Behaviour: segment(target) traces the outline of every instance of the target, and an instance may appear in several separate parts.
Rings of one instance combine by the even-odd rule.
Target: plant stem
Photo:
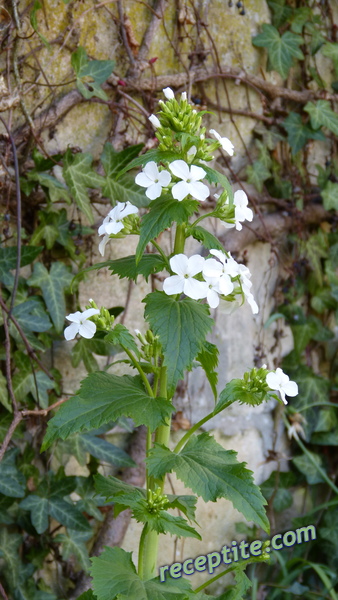
[[[157,249],[167,266],[170,268],[170,265],[167,257],[160,246],[159,245],[155,240],[151,240],[152,245]]]
[[[150,384],[144,372],[138,362],[128,348],[127,348],[121,344],[120,344],[130,359],[134,366],[138,371],[143,381],[148,392],[151,397],[154,397],[154,394]]]
[[[195,220],[191,225],[191,228],[195,227],[198,223],[206,218],[214,215],[214,212],[212,212],[208,213],[204,214],[206,215],[202,215]]]
[[[217,413],[211,412],[202,419],[199,421],[192,427],[186,433],[181,439],[178,443],[174,449],[174,452],[177,453],[179,452],[196,430],[197,430],[205,423],[209,420],[213,418]],[[225,404],[222,410],[223,410],[232,404],[232,401],[226,404]]]
[[[176,229],[175,239],[174,246],[174,255],[179,254],[184,252],[185,238],[185,225],[183,224],[177,224]]]

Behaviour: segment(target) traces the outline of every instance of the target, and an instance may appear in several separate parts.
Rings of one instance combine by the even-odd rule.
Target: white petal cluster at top
[[[238,263],[233,257],[213,248],[210,252],[215,258],[211,258],[205,259],[199,255],[194,255],[189,258],[183,254],[177,254],[170,259],[170,264],[171,270],[176,274],[166,278],[163,284],[163,291],[168,295],[174,295],[183,293],[187,296],[195,300],[206,299],[211,308],[216,308],[219,304],[221,296],[227,296],[234,291],[236,280],[240,285],[241,289],[252,310],[253,314],[257,314],[259,309],[257,304],[251,291],[252,282],[250,281],[251,275],[250,270],[244,265]],[[203,275],[203,281],[194,277],[199,274]]]
[[[117,204],[108,214],[99,228],[97,233],[101,236],[104,236],[99,245],[99,251],[102,257],[104,256],[105,248],[111,234],[115,235],[121,231],[124,227],[123,219],[129,215],[138,213],[138,208],[127,201],[128,202],[123,203],[117,202]]]

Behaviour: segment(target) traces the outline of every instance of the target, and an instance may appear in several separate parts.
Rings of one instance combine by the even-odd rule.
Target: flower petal
[[[198,181],[202,179],[206,176],[206,173],[203,168],[200,167],[195,165],[191,165],[190,170],[191,177],[194,181]]]
[[[213,289],[209,289],[207,296],[207,301],[209,305],[211,308],[215,308],[218,307],[220,301],[218,293]]]
[[[93,337],[96,331],[96,324],[91,321],[85,321],[84,323],[80,325],[79,330],[79,334],[83,337],[87,339],[89,339]]]
[[[144,172],[140,172],[135,178],[135,183],[140,186],[144,187],[148,187],[153,184],[153,180],[151,180]]]
[[[120,218],[124,218],[132,214],[134,214],[138,213],[138,208],[134,205],[128,201],[124,204],[124,208],[121,210],[120,217]]]
[[[176,275],[168,277],[164,280],[163,285],[163,291],[168,295],[175,295],[183,292],[184,282],[184,278],[177,275]]]
[[[170,100],[174,99],[174,93],[171,88],[167,87],[168,88],[164,88],[163,91],[164,94],[167,99]]]
[[[177,254],[172,257],[169,262],[170,262],[170,266],[173,272],[181,276],[182,277],[187,274],[188,264],[188,258],[183,254]]]
[[[276,373],[272,371],[273,372],[269,372],[266,377],[266,382],[270,389],[274,390],[278,390],[279,388],[279,378],[277,374],[276,376]]]
[[[79,323],[81,322],[81,318],[82,314],[80,311],[76,311],[75,313],[71,313],[65,317],[68,321],[76,323],[80,324]]]
[[[196,300],[201,299],[206,297],[208,293],[208,286],[206,282],[201,282],[192,278],[184,279],[184,288],[183,290],[185,295],[191,298]]]
[[[189,183],[187,185],[189,186],[190,194],[196,199],[201,201],[205,201],[208,197],[210,193],[208,186],[199,181],[195,182]]]
[[[190,192],[190,184],[187,184],[185,181],[181,181],[177,183],[172,187],[172,192],[173,198],[179,201],[182,201]]]
[[[171,176],[169,172],[165,170],[164,170],[159,173],[158,180],[162,187],[164,187],[168,186],[171,180]]]
[[[205,260],[201,255],[192,255],[188,260],[186,272],[189,276],[193,276],[197,274],[198,273],[202,272]]]
[[[104,237],[99,244],[98,249],[101,256],[104,256],[105,250],[105,248],[110,238],[109,239],[109,235],[105,235]]]
[[[76,323],[73,323],[67,327],[64,331],[64,336],[67,341],[74,339],[77,334],[79,330],[80,325]]]
[[[108,236],[111,234],[116,234],[120,232],[123,228],[124,226],[122,222],[110,222],[112,223],[108,223],[105,227],[105,232]]]
[[[155,129],[161,126],[161,124],[158,118],[153,114],[148,117],[149,120],[152,124]]]
[[[290,381],[285,385],[283,387],[285,394],[291,397],[293,397],[297,395],[298,393],[298,387],[297,383],[293,381]]]
[[[185,181],[187,179],[190,177],[190,172],[188,164],[185,161],[181,160],[176,160],[169,164],[169,167],[172,173],[177,177]]]
[[[100,313],[100,309],[90,308],[88,309],[87,309],[82,313],[81,320],[89,319],[92,316]]]
[[[226,296],[232,292],[234,288],[233,282],[231,280],[229,275],[225,274],[223,274],[219,279],[219,287],[222,294]]]
[[[162,188],[160,183],[154,183],[148,187],[145,193],[148,198],[152,200],[156,199],[160,197],[162,192]]]
[[[214,259],[206,259],[203,268],[203,275],[207,277],[215,278],[219,277],[218,278],[222,275],[223,269],[222,265]]]
[[[151,161],[147,163],[143,169],[144,173],[153,181],[156,179],[158,179],[159,173],[158,167],[155,161]]]

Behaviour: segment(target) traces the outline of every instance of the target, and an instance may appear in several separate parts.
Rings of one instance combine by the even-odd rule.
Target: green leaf
[[[286,130],[288,134],[288,142],[291,147],[293,156],[300,151],[309,139],[314,139],[322,141],[326,139],[324,134],[320,131],[314,131],[307,125],[303,123],[300,113],[291,112],[288,116],[283,122],[283,126]]]
[[[236,452],[226,450],[221,446],[206,432],[191,438],[179,454],[175,454],[165,447],[157,444],[150,452],[147,461],[150,475],[157,478],[161,477],[166,473],[174,470],[177,476],[183,483],[206,501],[215,501],[220,497],[226,498],[232,502],[235,508],[243,514],[247,520],[251,520],[260,525],[265,531],[269,532],[269,522],[266,516],[264,508],[266,502],[259,489],[253,482],[252,473],[246,469],[244,463],[237,463]]]
[[[12,412],[12,407],[10,402],[9,397],[7,386],[7,381],[5,377],[1,371],[0,374],[0,403],[10,412]]]
[[[288,488],[289,488],[297,484],[297,478],[293,472],[280,472],[274,471],[266,481],[260,485],[261,491],[267,500],[272,498],[273,502],[272,504],[275,511],[280,512],[290,507],[293,502],[292,495]]]
[[[248,166],[247,168],[248,182],[256,187],[256,188],[260,193],[263,188],[264,182],[271,177],[271,173],[261,161],[257,159],[253,164]]]
[[[188,219],[198,207],[198,202],[194,200],[186,200],[179,202],[170,196],[162,196],[151,203],[149,212],[143,217],[141,222],[140,237],[136,252],[136,261],[139,262],[146,246],[151,240],[156,238],[163,231],[171,226],[174,221],[180,224],[186,222]]]
[[[50,329],[52,325],[47,315],[40,298],[32,297],[24,302],[15,306],[13,310],[13,315],[22,327],[24,331],[44,332]],[[41,263],[36,263],[36,265],[41,265]]]
[[[2,282],[4,277],[8,276],[8,272],[16,268],[17,252],[17,247],[9,247],[7,248],[0,248],[0,279]],[[41,252],[43,249],[43,247],[27,246],[21,246],[21,257],[20,266],[22,267],[32,263],[35,259]]]
[[[91,558],[92,562],[91,575],[93,579],[93,590],[98,600],[112,600],[117,597],[121,600],[186,600],[191,589],[190,583],[185,580],[160,582],[156,579],[144,581],[137,575],[136,570],[131,558],[131,553],[126,552],[120,548],[114,547],[106,547],[103,553],[98,557]]]
[[[269,70],[275,70],[285,79],[288,75],[289,71],[293,64],[295,58],[302,60],[304,56],[299,46],[304,44],[304,39],[299,35],[287,31],[281,37],[278,31],[274,26],[267,24],[262,24],[262,33],[257,35],[252,39],[252,43],[258,47],[263,47],[267,49],[269,61]]]
[[[90,561],[88,551],[84,542],[88,539],[88,534],[86,531],[84,534],[77,531],[68,530],[68,534],[58,534],[54,539],[55,542],[61,544],[61,554],[63,559],[67,561],[70,557],[75,556],[80,566],[85,572],[89,572],[91,564]],[[92,600],[96,600],[94,596]],[[90,532],[89,536],[91,536]]]
[[[181,159],[183,157],[181,155],[171,151],[163,151],[156,149],[154,149],[149,151],[145,154],[138,157],[132,160],[125,166],[120,170],[117,176],[117,179],[121,177],[125,173],[130,170],[138,167],[146,165],[149,161],[155,161],[156,163],[169,161],[170,162],[177,159]]]
[[[293,32],[301,34],[306,23],[311,21],[313,15],[312,8],[306,6],[295,9],[292,18],[290,19],[291,23],[291,28]]]
[[[316,464],[323,469],[322,462],[322,458],[319,454],[311,452],[308,449],[308,452],[311,456],[315,464],[314,464],[307,454],[303,454],[292,459],[292,463],[293,462],[300,472],[304,474],[308,483],[312,485],[323,482],[324,480],[315,465]]]
[[[101,87],[101,84],[105,82],[111,74],[115,65],[115,62],[110,60],[94,60],[88,61],[87,53],[84,47],[79,46],[76,51],[71,54],[71,64],[77,76],[77,86],[84,98],[89,99],[95,96],[103,100],[109,99]]]
[[[30,17],[30,22],[32,27],[39,37],[44,45],[45,45],[50,51],[51,47],[48,41],[39,31],[37,19],[37,13],[42,7],[41,3],[37,0],[35,0],[32,11],[31,10]]]
[[[336,43],[332,43],[328,42],[322,46],[321,51],[323,55],[331,59],[334,65],[336,76],[338,75],[338,44]]]
[[[33,494],[29,494],[20,504],[20,507],[26,510],[29,510],[31,514],[31,519],[32,523],[36,530],[39,534],[43,533],[48,528],[49,522],[48,516],[49,510],[49,503],[48,499]]]
[[[328,181],[322,193],[323,202],[325,210],[332,210],[338,211],[338,184]]]
[[[161,510],[158,512],[152,512],[148,509],[146,500],[141,500],[133,510],[133,517],[139,522],[147,523],[150,530],[163,534],[168,533],[180,537],[192,537],[200,540],[202,539],[200,535],[194,528],[190,526],[184,518],[171,515],[166,510]]]
[[[272,22],[275,27],[278,28],[286,22],[289,19],[293,12],[292,8],[285,5],[285,0],[268,0],[268,7],[272,10],[273,14],[273,18]]]
[[[150,201],[145,194],[145,190],[135,183],[135,177],[129,174],[125,174],[117,179],[118,174],[121,169],[125,168],[134,157],[138,155],[144,144],[140,144],[127,148],[121,152],[116,152],[110,143],[105,143],[104,150],[101,159],[106,176],[106,183],[102,191],[103,195],[114,201],[124,202],[128,201],[138,207],[145,207],[149,205]]]
[[[129,331],[123,324],[118,324],[105,336],[104,340],[110,344],[115,345],[120,345],[133,352],[137,356],[139,356],[139,351],[138,347],[134,338]]]
[[[71,503],[66,501],[59,497],[49,498],[49,513],[51,516],[53,518],[63,525],[69,529],[73,529],[82,532],[91,531],[91,527],[87,520],[75,506]]]
[[[51,267],[49,273],[43,263],[35,263],[33,273],[27,281],[30,286],[38,287],[41,289],[44,300],[57,332],[61,332],[64,326],[65,308],[64,289],[68,287],[72,280],[72,275],[66,265],[60,262],[54,262]]]
[[[215,236],[201,226],[196,226],[189,229],[188,232],[192,237],[200,242],[205,248],[210,249],[217,249],[224,252],[224,247]]]
[[[219,351],[216,345],[206,341],[201,351],[197,356],[196,359],[201,365],[204,370],[209,382],[215,398],[215,402],[217,399],[217,390],[218,374],[215,370],[218,364]]]
[[[229,406],[236,401],[253,405],[257,404],[261,404],[262,400],[267,399],[267,398],[262,397],[262,392],[253,392],[247,389],[245,384],[242,379],[234,379],[227,383],[225,387],[219,395],[219,399],[215,407],[214,412],[214,416]]]
[[[87,192],[87,188],[99,188],[105,186],[105,179],[94,171],[92,168],[93,157],[88,153],[80,153],[73,156],[69,149],[64,156],[63,176],[72,194],[77,205],[87,218],[90,224],[94,224],[94,219],[89,197]]]
[[[230,183],[226,176],[204,164],[200,164],[201,168],[206,172],[206,179],[212,184],[221,185],[226,192],[229,199],[229,204],[232,205],[234,196],[231,184]]]
[[[148,281],[149,276],[159,272],[166,268],[166,264],[161,256],[157,254],[144,254],[138,263],[136,263],[136,256],[132,255],[111,261],[107,261],[106,265],[112,273],[118,275],[120,279],[127,278],[136,281],[138,274],[142,275]]]
[[[83,380],[79,393],[60,407],[56,416],[49,421],[47,432],[43,444],[42,451],[48,448],[53,441],[58,438],[65,439],[74,433],[92,429],[113,421],[122,416],[130,416],[134,421],[136,426],[143,424],[147,425],[153,431],[162,422],[171,415],[174,408],[170,402],[163,398],[153,398],[147,395],[140,378],[126,375],[121,377],[103,372],[90,374]]]
[[[91,340],[80,338],[76,343],[72,349],[71,362],[73,367],[76,368],[82,360],[86,369],[89,373],[94,372],[99,370],[99,366],[88,343],[87,342]]]
[[[316,130],[323,126],[330,130],[337,136],[338,134],[338,116],[331,108],[330,102],[326,100],[319,100],[315,103],[309,101],[303,109],[310,115],[312,128]]]
[[[220,597],[219,600],[241,600],[246,597],[246,594],[252,585],[251,581],[244,572],[245,567],[240,567],[240,566],[235,569],[235,577],[236,585],[230,590]]]
[[[19,558],[19,548],[22,542],[22,536],[16,533],[9,533],[6,527],[2,527],[0,530],[0,555],[2,559],[4,559],[6,566],[6,576],[13,584],[17,583],[16,577],[18,574],[18,566],[21,566]]]
[[[85,434],[80,436],[81,443],[86,451],[99,460],[116,466],[120,468],[127,467],[136,466],[135,463],[128,454],[118,447],[101,438],[89,434]]]
[[[48,191],[48,196],[51,202],[57,202],[61,200],[65,200],[70,205],[71,201],[67,188],[53,176],[47,173],[41,172],[32,171],[28,173],[28,180],[37,182],[44,188]]]
[[[213,321],[209,316],[207,307],[189,298],[178,301],[162,292],[157,291],[147,295],[144,301],[146,303],[145,316],[154,334],[159,336],[164,356],[164,365],[167,369],[168,386],[170,397],[174,392],[178,380],[183,379],[185,370],[190,369],[193,361],[202,349],[207,333],[212,329]]]
[[[3,461],[0,464],[0,493],[10,497],[23,498],[25,494],[25,488],[26,482],[25,478],[20,471],[16,468],[15,464],[8,464]]]

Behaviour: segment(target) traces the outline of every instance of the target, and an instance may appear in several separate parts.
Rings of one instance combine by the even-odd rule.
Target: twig
[[[8,600],[8,597],[1,583],[0,584],[0,592],[4,600]]]
[[[6,434],[0,449],[0,463],[5,453],[13,435],[16,428],[23,418],[20,412],[17,412],[14,416],[13,420]]]
[[[6,366],[6,376],[9,395],[12,401],[14,414],[18,413],[18,407],[14,392],[12,383],[11,370],[11,355],[10,340],[8,324],[8,319],[5,315],[3,310],[3,320],[5,335],[5,344],[6,362],[5,360]]]
[[[48,413],[52,410],[53,410],[68,400],[68,398],[62,398],[56,402],[45,409],[33,410],[25,410],[19,411],[23,418],[24,417],[32,415],[33,416],[47,416]]]
[[[138,61],[142,61],[146,60],[151,44],[156,33],[162,18],[167,4],[167,0],[157,0],[153,8],[153,14],[151,20],[143,37],[140,48],[138,54]]]

